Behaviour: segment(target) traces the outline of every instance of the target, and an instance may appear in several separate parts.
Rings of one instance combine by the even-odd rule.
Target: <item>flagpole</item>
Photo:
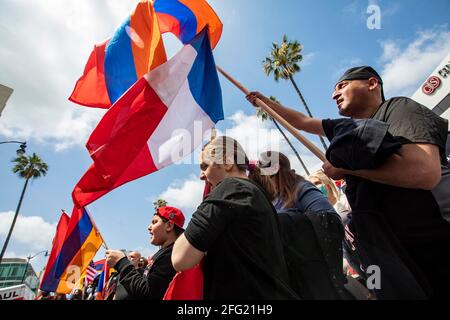
[[[317,157],[324,162],[327,160],[323,152],[318,148],[310,141],[300,134],[296,128],[294,127],[277,113],[261,100],[257,98],[254,102],[272,117],[280,123],[296,138]],[[218,71],[233,84],[246,95],[250,93],[244,86],[226,72],[220,67],[216,66]]]
[[[89,212],[85,206],[84,210],[86,210],[86,211],[89,216],[91,223],[92,221],[93,226],[100,235],[103,241],[102,246],[107,250],[109,250],[109,248],[104,239],[101,232],[100,231],[96,224],[93,220]]]

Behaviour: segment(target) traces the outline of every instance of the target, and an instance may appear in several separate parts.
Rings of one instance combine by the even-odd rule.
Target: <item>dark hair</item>
[[[295,172],[291,167],[289,159],[281,152],[272,151],[268,151],[261,154],[261,159],[274,159],[274,156],[278,156],[278,171],[274,174],[270,176],[271,183],[267,185],[264,185],[264,187],[272,199],[272,200],[279,198],[283,203],[283,208],[290,208],[294,206],[301,187],[300,182],[305,181],[303,177],[295,173]],[[263,164],[264,167],[272,167],[277,164],[269,162]]]
[[[177,237],[179,237],[184,231],[185,230],[181,228],[175,224],[173,224],[174,226],[174,231]],[[154,214],[158,216],[162,219],[163,222],[168,222],[171,221],[161,216],[157,213]]]

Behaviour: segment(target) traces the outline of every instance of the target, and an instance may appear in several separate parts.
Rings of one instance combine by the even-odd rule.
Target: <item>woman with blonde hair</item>
[[[234,139],[227,137],[217,137],[204,147],[201,154],[200,178],[211,185],[212,190],[196,210],[183,235],[176,241],[172,254],[172,262],[177,272],[190,269],[204,259],[204,285],[203,294],[205,300],[226,299],[297,299],[298,297],[289,286],[289,278],[278,226],[277,216],[266,193],[260,184],[267,178],[260,175],[259,168],[252,166],[240,144]]]
[[[332,205],[343,221],[347,219],[347,214],[351,213],[351,209],[346,197],[343,193],[339,192],[333,180],[326,176],[323,170],[319,170],[308,176],[308,180],[314,184],[327,198]]]

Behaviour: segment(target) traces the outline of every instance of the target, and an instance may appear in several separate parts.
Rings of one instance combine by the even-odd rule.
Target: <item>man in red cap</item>
[[[145,299],[161,300],[176,272],[171,263],[171,257],[174,241],[184,232],[183,227],[185,218],[181,210],[173,207],[165,206],[157,209],[148,228],[151,238],[150,244],[162,247],[153,257],[153,264],[149,265],[142,274],[135,269],[122,251],[110,250],[106,250],[106,261],[109,266],[117,270],[119,274],[119,284],[117,288],[115,300]]]

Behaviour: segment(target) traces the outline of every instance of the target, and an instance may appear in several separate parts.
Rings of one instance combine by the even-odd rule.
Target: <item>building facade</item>
[[[3,258],[0,267],[0,288],[9,287],[19,285],[23,283],[27,285],[32,291],[36,291],[39,285],[39,280],[31,264],[27,263],[27,259],[15,258]]]

